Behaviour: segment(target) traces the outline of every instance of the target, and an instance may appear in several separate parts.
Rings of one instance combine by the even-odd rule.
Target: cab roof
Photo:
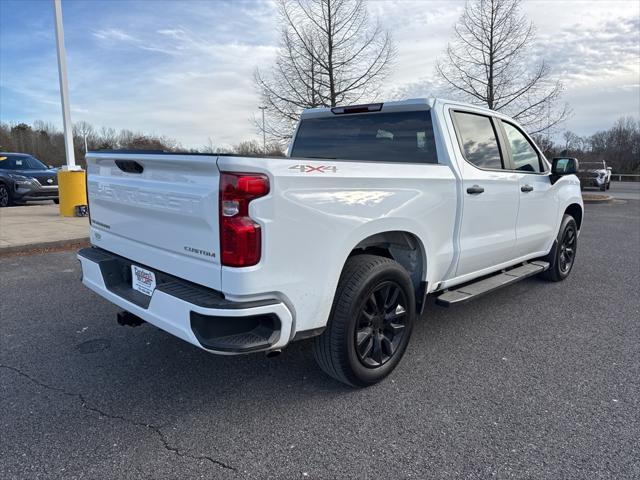
[[[312,108],[303,110],[300,118],[313,118],[351,113],[412,111],[429,110],[434,108],[436,104],[450,104],[462,107],[471,108],[493,114],[496,113],[484,107],[447,99],[430,97],[432,98],[417,98],[395,101],[365,104],[342,106],[332,108],[328,107]]]

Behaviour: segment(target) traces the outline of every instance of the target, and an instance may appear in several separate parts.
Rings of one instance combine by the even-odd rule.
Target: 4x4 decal
[[[299,164],[289,167],[290,170],[298,170],[302,173],[310,173],[315,172],[324,173],[329,172],[333,173],[337,173],[337,167],[329,165],[322,165],[316,166]]]

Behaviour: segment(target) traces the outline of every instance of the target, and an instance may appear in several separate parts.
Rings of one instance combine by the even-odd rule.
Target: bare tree
[[[549,66],[543,61],[534,66],[528,62],[534,37],[534,26],[520,12],[520,0],[469,0],[461,17],[455,27],[455,40],[448,45],[444,58],[439,60],[436,67],[439,75],[451,89],[472,103],[482,104],[493,110],[502,111],[516,119],[532,133],[551,130],[566,119],[570,112],[567,104],[557,106],[563,90],[562,82],[551,79]]]
[[[563,132],[562,137],[565,142],[564,146],[565,150],[570,151],[575,149],[579,149],[581,146],[581,140],[579,136],[573,132],[567,130],[567,131]]]
[[[73,133],[75,138],[74,143],[80,142],[82,145],[84,151],[84,142],[86,137],[88,145],[94,142],[96,134],[94,129],[92,125],[87,122],[83,120],[77,122],[73,124]]]
[[[328,107],[371,100],[375,98],[382,81],[388,73],[389,67],[395,52],[391,37],[378,22],[371,23],[363,0],[278,0],[279,12],[282,28],[281,45],[275,65],[267,75],[256,69],[255,82],[267,111],[268,122],[265,126],[266,135],[275,140],[284,140],[290,138],[295,123],[302,109],[323,106]],[[258,130],[262,132],[262,123],[254,121]]]
[[[208,153],[213,154],[219,152],[219,150],[215,145],[212,137],[208,137],[207,139],[207,143],[199,150],[199,152],[204,153]]]
[[[262,144],[255,140],[245,140],[247,141],[242,141],[234,146],[232,150],[232,153],[245,156],[283,156],[286,154],[278,143],[268,143],[265,150]]]

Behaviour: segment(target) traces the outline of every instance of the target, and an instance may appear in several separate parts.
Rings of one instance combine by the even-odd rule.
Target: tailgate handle
[[[127,173],[141,174],[144,169],[142,165],[135,161],[131,160],[115,160],[116,166],[121,170]]]

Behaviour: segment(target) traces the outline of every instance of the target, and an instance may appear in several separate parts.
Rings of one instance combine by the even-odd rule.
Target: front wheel
[[[13,203],[11,193],[8,187],[0,182],[0,207],[7,207],[12,205]]]
[[[343,270],[336,292],[328,325],[323,334],[314,339],[314,355],[319,365],[326,373],[340,381],[352,386],[363,387],[375,384],[388,375],[397,365],[405,352],[412,330],[415,314],[415,296],[412,282],[406,270],[398,263],[388,258],[371,255],[357,255],[348,259]]]
[[[555,247],[545,259],[550,263],[550,268],[541,275],[551,281],[561,281],[568,277],[573,267],[577,250],[577,245],[578,233],[576,221],[572,216],[565,214],[562,220]]]

